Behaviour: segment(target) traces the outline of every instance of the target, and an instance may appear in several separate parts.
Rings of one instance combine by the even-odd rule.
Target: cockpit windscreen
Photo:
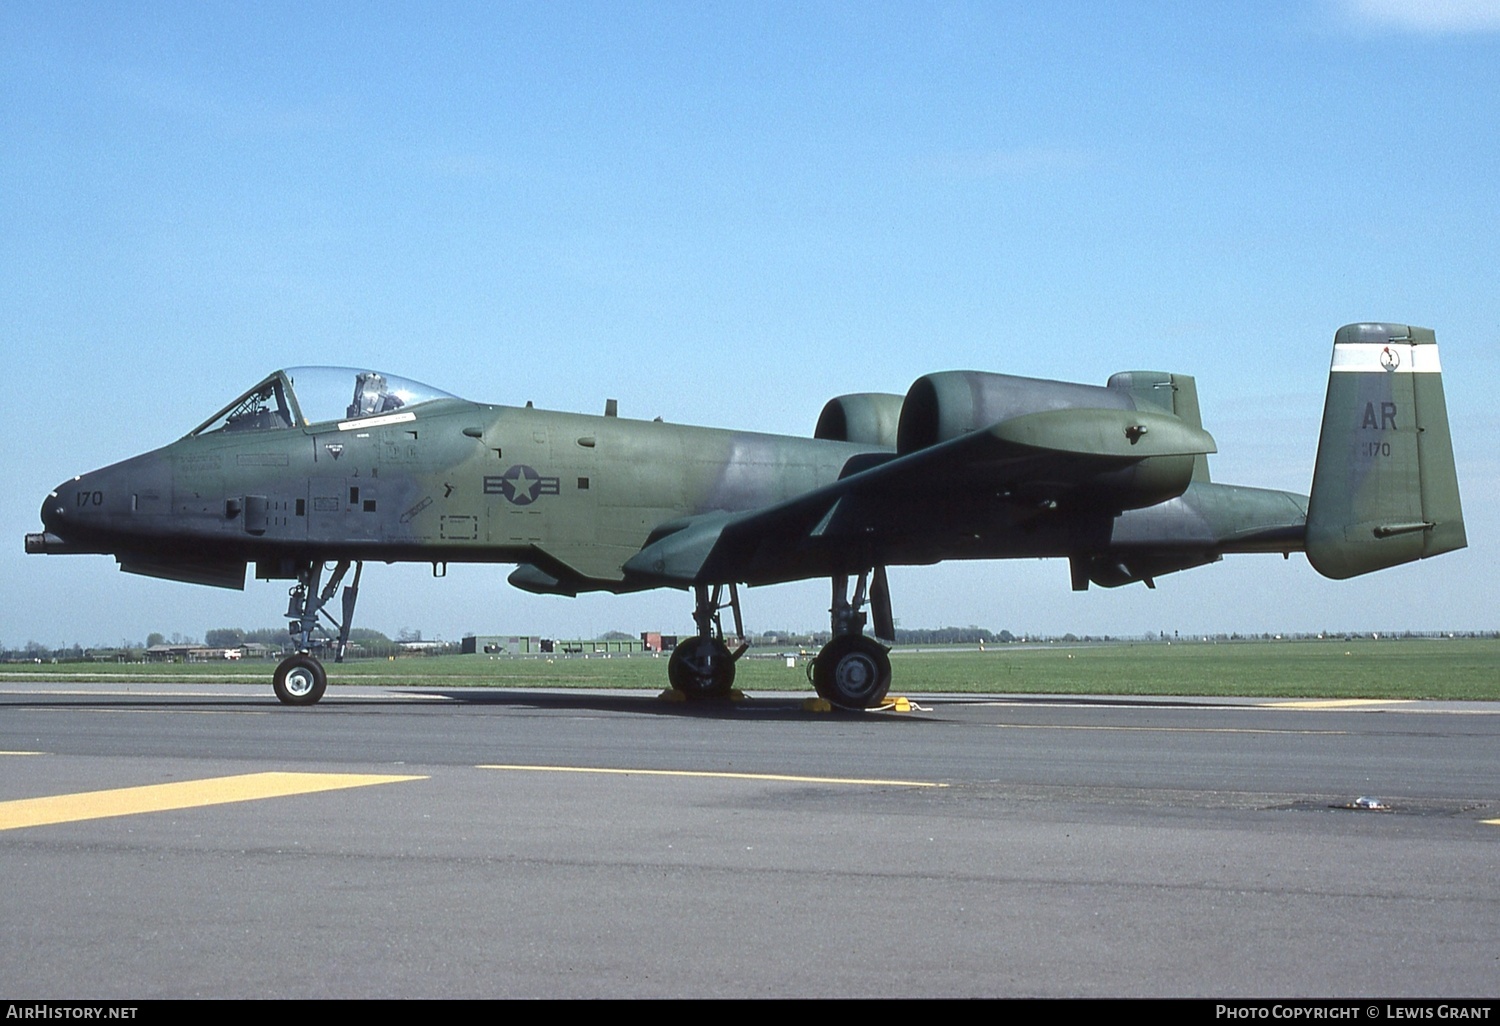
[[[400,411],[435,399],[454,398],[451,394],[405,378],[371,370],[323,367],[297,367],[282,372],[289,381],[305,423],[310,424],[333,420],[352,420]]]
[[[395,413],[428,401],[455,397],[445,392],[402,377],[371,370],[325,367],[297,367],[276,372],[217,413],[191,434],[277,429],[335,421],[349,421]]]

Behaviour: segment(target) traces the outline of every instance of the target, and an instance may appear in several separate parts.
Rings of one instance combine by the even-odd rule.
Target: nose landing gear
[[[297,643],[298,651],[278,664],[273,677],[273,689],[279,701],[289,705],[312,705],[319,701],[326,690],[327,676],[321,661],[311,654],[313,634],[328,638],[330,634],[319,618],[326,620],[337,630],[334,661],[341,664],[347,647],[362,570],[362,561],[353,562],[354,576],[350,586],[343,589],[341,598],[342,618],[336,618],[326,608],[351,566],[350,560],[341,560],[336,565],[325,586],[319,591],[318,586],[323,567],[321,560],[299,563],[296,573],[297,584],[290,590],[287,614],[289,632]]]

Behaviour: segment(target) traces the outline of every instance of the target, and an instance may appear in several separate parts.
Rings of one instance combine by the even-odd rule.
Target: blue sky
[[[618,397],[622,415],[807,435],[827,397],[861,389],[899,392],[928,370],[968,368],[1099,383],[1116,370],[1152,367],[1197,375],[1217,480],[1307,491],[1333,331],[1347,321],[1382,319],[1435,327],[1442,349],[1471,548],[1351,583],[1324,582],[1302,559],[1239,557],[1142,587],[1072,594],[1065,562],[1022,561],[893,570],[897,620],[1052,632],[1496,628],[1500,486],[1500,141],[1500,3],[602,4],[78,4],[11,0],[0,6],[0,340],[11,386],[0,419],[7,445],[0,645],[93,643],[279,622],[285,584],[250,582],[244,595],[121,575],[107,557],[24,557],[20,546],[47,491],[71,475],[174,440],[276,365],[373,365],[478,400],[593,412]],[[423,567],[379,567],[365,575],[360,624],[454,638],[467,631],[575,634],[690,626],[686,595],[544,599],[509,590],[502,567],[455,567],[439,582]],[[747,592],[747,627],[816,627],[826,622],[826,582]]]

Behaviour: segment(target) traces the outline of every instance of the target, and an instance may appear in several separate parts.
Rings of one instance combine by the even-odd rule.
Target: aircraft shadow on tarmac
[[[776,719],[799,720],[817,716],[867,720],[877,718],[894,721],[908,721],[921,718],[869,710],[848,710],[836,708],[816,713],[803,707],[809,695],[801,692],[791,692],[771,697],[753,697],[737,701],[669,701],[657,695],[637,692],[628,694],[572,693],[561,691],[524,691],[477,689],[423,690],[423,695],[437,695],[454,702],[468,705],[526,707],[556,710],[578,710],[718,719]],[[402,700],[401,705],[411,705],[410,700]]]
[[[1206,708],[1199,702],[1166,696],[1154,697],[1030,695],[914,695],[915,713],[898,713],[887,710],[809,709],[805,704],[811,697],[803,692],[762,694],[736,701],[669,701],[654,693],[636,691],[614,694],[586,691],[477,688],[428,689],[390,688],[388,697],[341,697],[335,688],[318,708],[332,712],[366,709],[439,709],[449,705],[500,707],[658,715],[705,719],[800,720],[831,717],[842,720],[880,720],[888,722],[931,722],[932,706],[1071,706],[1085,708],[1134,708],[1183,709]],[[284,707],[254,695],[106,696],[69,695],[7,696],[4,707],[61,709],[73,707],[171,711],[203,706],[248,711],[277,712]],[[1212,707],[1253,707],[1255,703],[1227,699],[1213,701]]]
[[[546,710],[658,715],[706,719],[801,720],[816,717],[911,722],[922,718],[870,710],[835,709],[818,712],[803,708],[808,695],[798,692],[772,697],[749,698],[742,701],[667,701],[652,693],[611,693],[467,688],[442,690],[391,688],[388,697],[341,697],[335,688],[314,712],[333,714],[366,710],[426,712],[461,706],[508,707]],[[174,696],[69,695],[7,696],[0,707],[15,709],[62,709],[77,708],[169,712],[209,708],[213,710],[276,713],[293,709],[257,696],[215,695],[198,694]]]

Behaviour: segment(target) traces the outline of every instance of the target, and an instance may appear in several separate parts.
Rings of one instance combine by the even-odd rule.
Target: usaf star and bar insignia
[[[503,495],[507,501],[518,506],[528,505],[545,495],[558,495],[560,491],[560,479],[556,476],[543,476],[529,465],[514,465],[498,476],[484,476],[483,489],[486,495]]]

